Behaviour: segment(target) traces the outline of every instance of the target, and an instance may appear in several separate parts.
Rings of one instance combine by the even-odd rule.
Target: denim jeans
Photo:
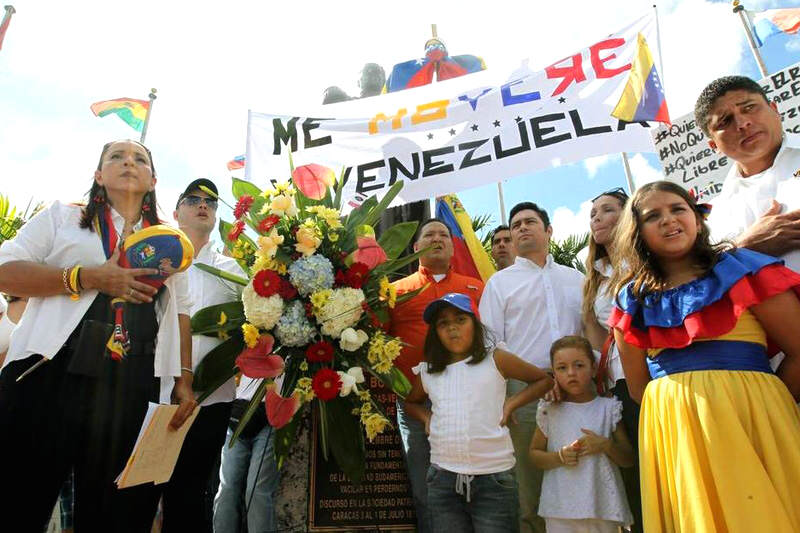
[[[398,430],[402,440],[404,456],[415,509],[417,517],[418,533],[432,533],[431,514],[429,510],[427,493],[426,474],[430,465],[430,447],[423,423],[405,413],[401,401],[397,401],[397,418]],[[430,408],[429,401],[426,406]]]
[[[498,473],[468,476],[444,470],[432,465],[427,472],[428,502],[431,509],[437,509],[432,515],[432,524],[434,531],[440,532],[477,533],[506,533],[518,531],[518,500],[516,479],[513,469]]]
[[[276,531],[275,509],[273,497],[278,485],[279,478],[274,453],[274,430],[268,425],[252,438],[239,437],[233,447],[228,447],[233,431],[228,428],[225,446],[222,452],[220,472],[220,485],[214,501],[214,515],[213,524],[215,533],[237,533],[243,530],[241,526],[242,511],[246,511],[247,533],[267,533]]]

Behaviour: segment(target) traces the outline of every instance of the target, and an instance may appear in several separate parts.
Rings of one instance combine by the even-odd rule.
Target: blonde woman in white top
[[[82,532],[149,531],[156,505],[151,484],[118,490],[114,483],[134,446],[149,400],[158,400],[158,378],[173,383],[172,396],[181,405],[171,423],[180,427],[197,404],[192,393],[190,311],[191,302],[184,273],[168,276],[160,292],[135,278],[160,273],[155,269],[128,269],[118,266],[118,244],[139,227],[158,223],[155,193],[155,172],[149,150],[136,141],[118,141],[104,145],[86,206],[56,202],[39,212],[0,248],[0,291],[28,298],[26,310],[13,332],[0,378],[0,471],[9,488],[0,499],[0,515],[8,531],[42,531],[70,468],[75,472],[75,529]],[[113,297],[125,299],[123,326],[129,334],[130,345],[125,357],[118,361],[107,355],[106,344],[115,325],[110,302]]]
[[[405,404],[406,412],[425,423],[430,438],[431,464],[427,477],[429,508],[433,509],[432,524],[434,531],[448,531],[487,533],[515,531],[518,525],[518,499],[514,468],[515,462],[513,445],[506,425],[515,409],[544,395],[552,386],[552,381],[544,371],[501,349],[486,346],[486,340],[477,310],[469,296],[457,293],[450,293],[428,305],[422,317],[429,326],[424,349],[425,361],[414,367],[415,379]],[[529,386],[506,399],[506,380],[510,378],[526,382]],[[430,412],[424,405],[429,397],[431,404]]]

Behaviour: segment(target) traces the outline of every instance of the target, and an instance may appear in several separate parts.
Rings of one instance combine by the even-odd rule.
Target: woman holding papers
[[[80,532],[149,531],[156,505],[150,484],[118,491],[113,481],[122,472],[138,434],[149,401],[157,400],[158,378],[174,380],[173,399],[181,404],[170,424],[178,428],[196,407],[192,391],[189,297],[183,274],[169,276],[160,290],[138,280],[139,276],[158,275],[159,270],[147,268],[123,268],[118,264],[120,242],[140,228],[156,224],[155,173],[149,149],[134,141],[117,141],[104,145],[85,206],[55,202],[32,218],[11,241],[6,241],[0,251],[0,291],[29,298],[27,309],[14,332],[0,377],[0,469],[7,492],[0,500],[0,516],[9,531],[42,531],[69,470],[75,469],[75,529]],[[112,298],[121,304],[112,309]]]

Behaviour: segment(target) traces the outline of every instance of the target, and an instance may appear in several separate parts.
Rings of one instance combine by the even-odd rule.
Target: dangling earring
[[[142,205],[142,212],[147,213],[151,210],[150,202],[151,201],[149,192],[144,195]]]
[[[93,200],[96,204],[101,204],[105,203],[106,199],[106,193],[104,188],[100,187],[98,191],[94,197]]]

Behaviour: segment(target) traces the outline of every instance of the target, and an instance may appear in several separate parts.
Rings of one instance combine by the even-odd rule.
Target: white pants
[[[619,533],[620,523],[605,520],[595,519],[573,519],[545,518],[547,533]]]

